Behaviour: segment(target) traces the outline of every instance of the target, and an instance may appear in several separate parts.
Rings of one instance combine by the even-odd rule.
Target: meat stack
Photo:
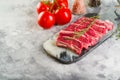
[[[85,50],[89,49],[90,46],[94,46],[107,32],[113,28],[113,23],[109,21],[108,20],[104,21],[98,19],[92,18],[91,18],[84,17],[80,18],[73,23],[72,23],[67,27],[59,32],[58,36],[56,40],[56,44],[57,46],[67,48],[73,51],[77,54],[80,55],[83,49],[87,49]]]

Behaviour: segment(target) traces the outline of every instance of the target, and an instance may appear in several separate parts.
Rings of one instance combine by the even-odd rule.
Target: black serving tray
[[[113,19],[113,21],[110,19],[106,19],[112,21],[114,24],[114,28],[101,38],[96,44],[96,45],[89,47],[88,50],[82,50],[82,51],[81,55],[70,55],[73,53],[75,53],[69,50],[70,49],[64,48],[58,47],[53,44],[55,41],[55,36],[51,38],[43,44],[43,48],[45,49],[46,53],[47,53],[54,58],[60,62],[66,64],[74,63],[74,62],[78,61],[83,58],[90,53],[96,48],[99,46],[108,39],[116,32],[117,26],[117,25],[114,21]],[[83,16],[90,17],[96,16],[99,14],[95,13],[88,13],[90,14],[86,14]],[[52,45],[50,46],[48,48],[48,45]],[[58,49],[60,48],[60,50]],[[71,54],[69,54],[70,52]]]

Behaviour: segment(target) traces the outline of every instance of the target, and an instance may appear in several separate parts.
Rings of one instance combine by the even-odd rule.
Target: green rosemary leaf
[[[117,33],[116,38],[117,36],[117,40],[120,39],[120,22],[118,25]]]
[[[87,32],[94,23],[96,19],[94,19],[86,28],[81,30],[82,31],[76,32],[74,32],[76,38],[78,38]]]
[[[70,40],[76,38],[78,38],[87,32],[90,28],[95,22],[95,20],[99,18],[99,16],[94,16],[89,18],[94,18],[92,22],[85,28],[78,32],[76,31],[74,31],[74,36],[72,37],[66,37],[63,39],[67,40]],[[84,22],[84,21],[83,20],[83,22]]]
[[[89,17],[92,18],[99,19],[101,17],[98,15],[96,16]]]

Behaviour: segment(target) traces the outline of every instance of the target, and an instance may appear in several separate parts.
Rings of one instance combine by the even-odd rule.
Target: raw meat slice
[[[80,55],[83,48],[83,44],[79,41],[75,40],[72,40],[71,47],[69,47],[73,49],[71,50],[73,50],[77,53],[79,54],[77,55]]]
[[[90,41],[89,40],[85,35],[83,35],[80,37],[76,39],[79,40],[82,44],[83,42],[83,48],[88,49]]]
[[[74,36],[74,32],[72,31],[61,30],[59,33],[60,36],[66,36],[73,37]]]
[[[99,25],[102,25],[106,27],[108,31],[112,29],[113,29],[114,24],[108,20],[103,21],[99,20],[95,20],[97,21],[95,23]]]
[[[89,35],[85,33],[84,35],[85,35],[87,39],[88,37],[89,43],[88,47],[89,46],[92,46],[96,44],[97,42],[95,38],[94,40],[94,37]]]
[[[56,45],[58,46],[67,47],[65,48],[69,47],[69,44],[71,44],[71,40],[66,40],[68,39],[64,40],[66,39],[62,36],[60,36],[57,38],[57,42]]]
[[[61,46],[67,48],[69,48],[74,51],[80,55],[81,52],[83,47],[81,42],[77,40],[71,39],[70,40],[68,36],[62,36],[64,35],[60,36],[57,40],[57,44],[56,42],[57,46]],[[70,38],[71,38],[71,37],[70,36]]]
[[[98,40],[99,38],[98,34],[96,32],[93,28],[90,28],[86,33],[91,36]]]
[[[107,30],[105,26],[99,25],[93,25],[92,27],[99,35],[100,33],[100,36],[101,38],[103,34],[106,34],[108,30]]]

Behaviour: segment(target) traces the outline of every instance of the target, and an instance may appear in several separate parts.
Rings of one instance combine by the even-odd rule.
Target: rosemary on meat
[[[78,32],[76,31],[74,32],[74,36],[72,37],[65,37],[65,40],[70,40],[71,39],[78,38],[87,32],[95,22],[96,19],[100,17],[98,16],[94,16],[89,18],[93,18],[93,21],[85,28]]]
[[[82,31],[76,32],[74,32],[75,36],[75,38],[78,38],[88,31],[90,28],[94,23],[96,19],[94,19],[86,28],[81,30]]]
[[[120,39],[120,22],[118,25],[117,33],[116,38],[117,36],[117,40]]]

